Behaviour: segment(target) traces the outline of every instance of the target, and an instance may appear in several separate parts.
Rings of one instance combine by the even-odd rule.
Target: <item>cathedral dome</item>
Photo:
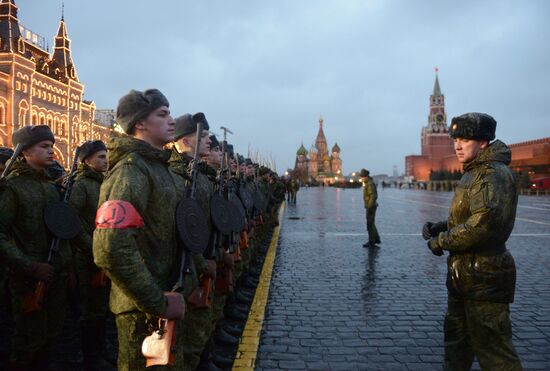
[[[340,153],[341,152],[340,148],[336,142],[332,149],[332,152]]]
[[[297,153],[297,155],[300,155],[307,156],[308,152],[303,145],[303,143],[298,150]]]

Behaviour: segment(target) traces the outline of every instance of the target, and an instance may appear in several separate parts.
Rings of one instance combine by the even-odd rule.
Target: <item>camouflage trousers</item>
[[[79,284],[79,290],[82,314],[81,315],[81,322],[97,324],[104,323],[108,312],[108,308],[110,288],[110,280],[105,287],[99,287],[95,288],[90,285],[92,278],[98,271],[98,269],[93,262],[93,257],[77,252],[75,255],[76,272]]]
[[[199,365],[201,355],[207,343],[210,336],[212,324],[212,309],[194,309],[187,306],[187,309],[183,323],[181,336],[184,362],[184,367],[179,370],[193,370]]]
[[[290,198],[289,202],[292,204],[296,204],[297,191],[291,191],[290,194]]]
[[[447,312],[444,323],[445,365],[444,371],[463,371],[470,370],[475,356],[483,370],[515,371],[523,369],[512,341],[512,328],[509,313],[509,304],[486,302],[455,298],[449,295]]]
[[[21,367],[28,366],[39,358],[47,355],[50,346],[61,330],[63,326],[67,301],[67,289],[68,277],[66,273],[56,274],[46,287],[42,309],[24,314],[23,303],[27,295],[33,291],[36,283],[17,277],[9,277],[9,287],[14,323],[14,332],[10,360],[12,364]]]
[[[244,249],[241,248],[242,263],[243,267],[242,268],[243,272],[247,272],[249,269],[252,256],[252,248],[251,250],[252,245],[252,241],[249,241],[248,248]]]
[[[177,338],[176,347],[177,351],[176,356],[176,363],[171,366],[156,366],[146,368],[146,360],[141,351],[143,341],[149,334],[145,313],[135,311],[116,315],[116,323],[117,327],[119,348],[118,353],[118,371],[161,370],[183,370],[182,346],[181,345],[182,321],[177,321],[176,332]]]
[[[227,298],[227,295],[215,293],[212,304],[212,315],[211,322],[212,324],[208,335],[211,336],[216,326],[217,322],[223,318],[224,314],[224,309]]]
[[[366,209],[366,215],[367,229],[369,238],[369,242],[377,243],[380,241],[380,237],[377,230],[375,223],[376,207],[372,207],[374,208],[370,208]]]

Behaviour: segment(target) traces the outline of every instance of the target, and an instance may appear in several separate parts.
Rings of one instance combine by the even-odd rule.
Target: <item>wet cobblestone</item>
[[[446,290],[445,286],[446,260],[430,253],[420,235],[421,227],[426,220],[438,221],[446,218],[452,194],[412,190],[380,189],[377,225],[382,237],[380,249],[366,249],[361,246],[366,241],[365,216],[360,189],[305,188],[299,191],[297,206],[287,206],[285,214],[255,370],[441,370],[443,361],[443,335],[442,324],[446,307]],[[507,245],[515,258],[518,270],[516,300],[511,306],[515,345],[526,370],[550,370],[550,364],[550,262],[550,197],[521,197],[515,229]]]

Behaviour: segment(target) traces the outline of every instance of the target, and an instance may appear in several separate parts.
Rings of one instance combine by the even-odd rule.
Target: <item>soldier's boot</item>
[[[214,348],[214,341],[212,335],[208,340],[208,342],[206,343],[202,353],[201,353],[199,365],[194,369],[197,371],[209,370],[209,366],[212,362],[212,356]]]
[[[239,337],[242,335],[243,328],[237,326],[233,326],[229,324],[225,324],[222,328],[223,328],[223,330],[229,334],[238,338]]]
[[[215,342],[220,344],[233,346],[238,344],[239,343],[239,339],[237,337],[233,336],[228,333],[222,328],[218,328],[214,334]]]
[[[248,312],[245,312],[241,310],[235,305],[226,308],[226,313],[227,317],[233,320],[240,321],[245,321],[248,317]]]
[[[236,296],[236,300],[238,303],[247,304],[251,303],[252,299],[253,301],[253,296],[249,295],[248,295],[241,290],[239,290],[235,296]]]
[[[239,288],[242,288],[251,289],[255,290],[259,282],[260,281],[256,278],[251,277],[248,271],[244,273],[243,274],[240,279],[238,284]]]
[[[257,263],[252,265],[248,272],[249,276],[257,279],[260,277],[261,273],[261,264]]]
[[[213,355],[213,363],[217,366],[223,369],[227,369],[233,365],[233,360],[215,352]]]
[[[83,369],[86,371],[115,371],[116,367],[104,358],[103,353],[105,341],[105,327],[102,321],[97,322],[83,323],[81,325],[81,339],[83,358]]]
[[[213,361],[212,361],[208,363],[207,367],[207,371],[223,371],[223,369],[218,367]]]

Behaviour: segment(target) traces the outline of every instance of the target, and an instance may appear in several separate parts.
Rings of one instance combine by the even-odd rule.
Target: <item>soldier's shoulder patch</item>
[[[96,216],[96,228],[101,229],[117,229],[140,228],[144,226],[144,222],[140,214],[130,202],[121,200],[110,200],[105,202],[104,202],[98,210]]]

